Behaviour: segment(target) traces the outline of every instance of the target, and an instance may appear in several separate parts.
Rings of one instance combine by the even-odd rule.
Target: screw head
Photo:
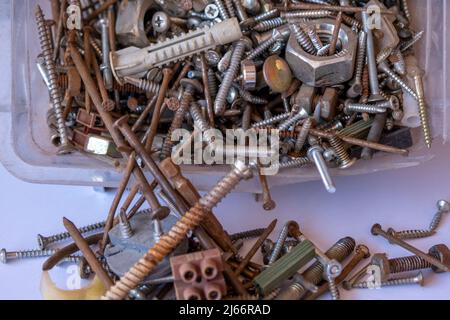
[[[207,18],[212,20],[217,18],[219,16],[219,12],[218,7],[214,4],[210,4],[206,6],[204,12]]]
[[[274,200],[270,199],[270,200],[264,203],[263,205],[263,209],[267,211],[270,211],[275,209],[276,207],[276,202]]]
[[[42,250],[44,250],[45,249],[47,244],[46,237],[45,237],[40,234],[37,235],[37,240],[39,248]]]
[[[446,213],[450,211],[450,203],[448,201],[444,200],[439,200],[437,203],[437,207],[440,212]]]
[[[374,224],[371,229],[371,233],[376,236],[380,234],[380,231],[382,231],[382,226],[379,224]]]
[[[4,264],[6,264],[7,260],[7,254],[6,249],[2,248],[0,251],[0,262]]]
[[[366,259],[370,257],[370,249],[365,245],[358,245],[355,250],[357,254],[362,253],[364,258]]]
[[[154,14],[152,18],[152,25],[154,30],[159,33],[164,33],[168,31],[170,27],[171,23],[170,22],[170,18],[165,12],[159,11]]]

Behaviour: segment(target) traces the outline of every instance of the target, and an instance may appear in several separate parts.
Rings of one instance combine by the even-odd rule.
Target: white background
[[[327,194],[319,182],[306,183],[301,185],[277,188],[272,193],[279,206],[274,212],[266,213],[250,194],[232,194],[215,211],[227,230],[231,233],[253,228],[267,226],[275,217],[279,221],[276,230],[270,237],[274,240],[285,222],[292,219],[298,221],[303,232],[324,250],[342,237],[351,236],[359,243],[368,245],[373,253],[386,252],[391,258],[410,254],[402,249],[389,245],[384,239],[373,237],[370,233],[370,227],[378,221],[385,228],[390,226],[398,229],[427,227],[435,211],[435,202],[441,198],[450,199],[450,173],[449,168],[450,148],[436,143],[431,153],[437,154],[435,159],[419,167],[355,177],[336,178],[338,192],[334,195]],[[62,230],[62,217],[66,216],[79,226],[103,220],[106,216],[114,193],[93,192],[93,188],[40,185],[33,185],[17,180],[0,165],[0,246],[9,250],[37,248],[36,233],[49,235]],[[43,259],[15,261],[0,266],[0,299],[41,299],[39,287]],[[426,283],[423,288],[416,286],[388,288],[380,290],[357,290],[341,292],[344,299],[450,299],[450,278],[448,274],[435,274],[430,271],[424,271]],[[10,78],[9,33],[9,1],[0,0],[0,42],[2,46],[0,53],[0,104],[9,103]],[[413,244],[425,251],[434,244],[450,242],[450,219],[446,217],[437,235],[432,238],[416,241]],[[64,287],[65,270],[56,268],[56,277]]]

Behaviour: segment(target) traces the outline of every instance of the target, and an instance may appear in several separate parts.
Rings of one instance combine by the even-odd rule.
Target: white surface
[[[273,196],[279,205],[275,211],[268,213],[247,194],[233,194],[214,211],[230,233],[267,225],[276,217],[279,222],[271,238],[276,239],[278,233],[285,222],[291,219],[298,221],[303,232],[324,250],[342,237],[351,236],[359,243],[367,244],[373,253],[386,252],[391,258],[410,254],[402,249],[389,245],[384,239],[373,237],[370,233],[370,227],[378,221],[385,228],[426,228],[435,212],[435,202],[441,198],[450,198],[448,183],[450,176],[449,163],[450,151],[446,150],[431,150],[438,155],[436,159],[417,168],[336,179],[338,192],[334,195],[327,194],[319,182],[280,188],[273,191]],[[66,216],[80,226],[105,219],[113,193],[96,193],[91,188],[36,185],[24,183],[11,176],[4,168],[0,166],[0,246],[10,250],[37,248],[36,233],[49,235],[63,230],[61,217]],[[0,299],[40,299],[39,284],[43,259],[15,261],[0,267]],[[343,299],[449,299],[450,276],[446,274],[438,275],[425,270],[426,287],[401,287],[378,290],[355,290],[342,293]],[[9,102],[9,50],[1,50],[0,105]],[[450,219],[446,216],[436,237],[413,242],[426,252],[430,246],[440,243],[450,243]],[[9,42],[8,1],[0,0],[0,43],[5,44]],[[62,285],[67,277],[63,268],[55,268]],[[438,143],[434,149],[439,149]]]

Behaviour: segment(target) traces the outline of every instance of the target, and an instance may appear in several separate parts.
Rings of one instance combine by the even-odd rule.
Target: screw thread
[[[289,232],[289,227],[291,222],[287,222],[282,229],[279,235],[271,254],[268,264],[270,265],[274,263],[278,258],[279,257],[284,245]]]
[[[439,211],[434,215],[434,216],[429,226],[429,230],[435,232],[439,226],[442,220],[444,213],[445,212]]]
[[[245,240],[253,238],[256,238],[262,235],[266,229],[264,228],[260,228],[258,229],[250,230],[242,232],[237,233],[230,235],[230,239],[233,241],[242,240],[240,239]]]
[[[284,131],[288,130],[293,126],[294,126],[300,121],[305,118],[306,115],[308,114],[305,114],[302,109],[301,111],[289,119],[285,120],[282,124],[280,124],[278,128],[280,131]]]
[[[347,15],[343,14],[342,17],[343,22],[351,26],[353,29],[360,30],[364,27],[363,26],[361,22]]]
[[[399,48],[401,52],[404,52],[413,46],[419,41],[421,40],[425,32],[423,31],[419,31],[421,32],[416,33],[411,40],[406,41],[400,44]]]
[[[407,0],[401,0],[401,6],[406,18],[409,20],[407,21],[411,21],[411,17],[412,17]]]
[[[202,112],[198,103],[193,101],[191,104],[190,113],[195,125],[203,132],[204,132],[210,129],[210,125],[209,124],[203,116]]]
[[[71,237],[69,233],[67,232],[64,232],[56,234],[46,237],[39,235],[37,236],[39,248],[42,250],[44,249],[50,244],[62,241],[70,238]],[[102,228],[105,226],[105,222],[99,222],[97,223],[96,223],[85,226],[78,229],[80,233],[84,234],[85,233],[91,232]]]
[[[103,55],[102,49],[101,49],[99,44],[93,39],[91,37],[90,42],[91,45],[94,50],[94,51],[98,57],[102,57]]]
[[[214,107],[215,107],[215,112],[218,116],[224,112],[226,105],[226,99],[233,82],[237,75],[240,67],[240,63],[245,52],[246,45],[244,41],[240,40],[236,45],[231,58],[230,65],[223,79],[217,95]]]
[[[421,124],[424,136],[425,142],[428,148],[431,148],[432,141],[432,137],[427,107],[424,95],[424,91],[423,82],[421,76],[415,76],[414,79],[415,85],[416,87],[419,106],[419,111],[421,122]]]
[[[329,285],[329,290],[331,294],[332,298],[332,300],[340,300],[340,294],[339,290],[337,286],[334,278],[330,276],[327,276],[327,280]]]
[[[314,46],[317,51],[321,50],[324,46],[319,36],[318,35],[314,26],[307,26],[306,28],[306,32],[310,38],[310,39]]]
[[[251,176],[251,172],[249,168],[245,166],[244,168],[239,168],[235,166],[206,196],[202,198],[199,202],[206,209],[210,210],[218,204],[223,199],[238,185],[241,180]]]
[[[386,108],[378,105],[367,104],[361,103],[349,103],[345,108],[345,112],[348,113],[364,113],[375,114],[384,113],[386,112]]]
[[[299,26],[295,24],[291,24],[290,27],[291,32],[293,33],[298,43],[302,48],[306,52],[314,56],[317,52],[315,48],[313,43],[310,38]]]
[[[36,6],[35,16],[38,29],[40,44],[46,68],[48,73],[49,91],[56,119],[56,123],[58,134],[60,139],[61,147],[62,148],[66,148],[69,144],[65,123],[65,119],[63,118],[62,101],[62,96],[57,83],[57,76],[55,63],[53,59],[53,52],[50,37],[45,21],[44,15],[40,6]],[[65,152],[61,148],[60,152]]]
[[[124,80],[130,84],[140,89],[141,90],[154,95],[158,93],[160,90],[161,85],[157,83],[152,81],[149,81],[145,79],[137,79],[129,77],[124,77]]]
[[[208,71],[208,85],[210,94],[212,98],[216,97],[218,90],[217,79],[213,69],[209,68]]]
[[[225,7],[226,7],[230,17],[232,18],[236,17],[236,13],[233,5],[233,0],[224,0]]]
[[[291,116],[291,113],[284,113],[274,117],[258,122],[252,125],[253,128],[263,128],[287,119]]]
[[[230,17],[222,0],[214,0],[214,3],[217,7],[218,8],[220,17],[224,20],[226,20],[230,18]]]
[[[342,140],[335,136],[334,136],[329,139],[331,146],[335,152],[338,159],[340,163],[344,166],[349,164],[352,160],[345,148]]]
[[[363,73],[366,60],[367,37],[367,34],[363,31],[361,31],[359,35],[358,46],[357,60],[356,65],[355,78],[356,82],[361,82],[362,80]]]
[[[313,19],[324,18],[329,16],[333,14],[333,12],[328,10],[306,10],[302,11],[294,11],[286,12],[282,13],[282,16],[288,20],[293,19],[302,19],[300,18],[309,19]]]
[[[279,14],[279,10],[277,9],[273,9],[269,11],[261,14],[254,17],[253,16],[253,20],[257,23],[273,18],[274,18]]]
[[[432,267],[432,265],[428,262],[422,258],[417,256],[407,256],[409,257],[404,257],[392,259],[389,260],[389,264],[391,272],[392,274],[419,270],[424,269],[428,269]]]
[[[307,157],[300,157],[302,158],[298,158],[283,162],[282,161],[279,165],[279,169],[284,169],[302,167],[311,164],[311,162],[309,158]]]
[[[57,252],[57,250],[47,250],[43,249],[45,250],[29,250],[17,251],[16,254],[16,258],[19,259],[33,258],[46,257],[51,256]]]
[[[261,32],[265,32],[276,28],[281,26],[287,22],[288,21],[284,18],[282,17],[278,17],[272,19],[263,21],[256,24],[253,28],[254,31]]]
[[[255,96],[248,91],[241,88],[242,87],[237,87],[241,98],[247,102],[254,104],[261,105],[267,104],[268,102],[267,100],[257,96]]]
[[[404,285],[408,285],[417,284],[422,285],[423,281],[423,277],[422,273],[418,273],[420,274],[414,277],[395,279],[389,280],[381,283],[381,287],[399,286]],[[365,289],[377,287],[375,286],[377,285],[373,282],[358,282],[360,283],[356,283],[352,284],[352,288],[361,289]]]
[[[392,234],[397,238],[404,240],[418,239],[430,237],[434,235],[435,233],[434,231],[426,230],[411,230],[395,231],[391,230],[391,234]]]
[[[161,159],[166,159],[171,155],[172,149],[174,143],[172,140],[172,135],[174,131],[181,128],[185,117],[185,115],[188,111],[193,97],[193,92],[194,94],[193,88],[188,87],[184,92],[181,100],[180,105],[175,114],[165,140],[162,147],[161,152]]]
[[[397,84],[401,86],[403,90],[404,90],[412,96],[415,98],[413,99],[419,100],[418,94],[404,81],[393,71],[386,66],[382,66],[381,68],[384,73],[385,73],[394,80]]]
[[[273,37],[269,39],[265,41],[264,41],[254,49],[248,53],[247,58],[247,59],[252,60],[260,56],[264,53],[278,41],[278,39],[277,37]]]
[[[307,118],[303,124],[302,123],[302,127],[298,135],[295,145],[295,150],[296,152],[300,152],[303,148],[305,144],[309,134],[309,132],[312,126],[313,122],[312,118]]]

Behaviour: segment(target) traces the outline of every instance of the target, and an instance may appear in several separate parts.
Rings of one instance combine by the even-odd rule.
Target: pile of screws
[[[319,1],[288,1],[194,0],[172,1],[147,0],[109,1],[51,0],[53,20],[46,20],[40,6],[35,11],[42,53],[38,58],[38,68],[49,90],[51,107],[47,116],[53,142],[62,156],[77,151],[93,155],[123,171],[123,176],[105,222],[79,229],[66,219],[64,223],[68,233],[38,239],[42,252],[2,253],[2,258],[55,254],[45,265],[46,270],[65,259],[82,259],[70,255],[79,249],[83,254],[82,275],[94,271],[106,288],[105,299],[146,298],[211,299],[234,298],[276,298],[285,299],[316,298],[329,289],[334,299],[339,299],[338,286],[370,251],[364,246],[355,247],[353,238],[343,238],[325,253],[301,232],[296,221],[287,222],[275,244],[267,240],[277,221],[266,228],[229,236],[211,210],[241,182],[258,175],[262,185],[264,210],[273,210],[276,206],[260,161],[235,161],[230,172],[203,198],[172,159],[180,151],[172,138],[178,129],[198,130],[204,134],[204,147],[216,141],[208,132],[214,130],[223,133],[230,129],[257,132],[276,132],[279,136],[279,170],[315,164],[327,190],[332,193],[337,191],[328,168],[348,169],[360,159],[370,160],[375,151],[406,155],[412,145],[411,128],[421,125],[427,147],[432,142],[420,68],[411,50],[424,34],[412,29],[407,1]],[[412,280],[390,278],[389,274],[430,267],[448,271],[447,248],[435,246],[428,256],[400,239],[433,236],[442,214],[449,209],[445,205],[427,231],[385,232],[375,225],[372,233],[381,235],[418,255],[392,262],[375,256],[370,265],[381,265],[381,286],[420,282],[420,276]],[[45,250],[48,244],[71,237],[76,244],[57,251]],[[243,240],[255,237],[259,240],[243,258],[238,253]],[[251,261],[260,247],[265,257],[264,266]],[[370,283],[351,280],[346,288],[369,287]],[[85,239],[81,234],[103,227],[102,233]],[[345,268],[340,264],[354,252],[354,256]],[[314,263],[300,275],[299,270],[315,259]],[[100,247],[95,254],[89,246],[98,243]],[[130,183],[132,188],[124,201],[123,196]],[[153,182],[147,180],[145,173],[152,174]],[[151,209],[140,210],[146,202]]]

